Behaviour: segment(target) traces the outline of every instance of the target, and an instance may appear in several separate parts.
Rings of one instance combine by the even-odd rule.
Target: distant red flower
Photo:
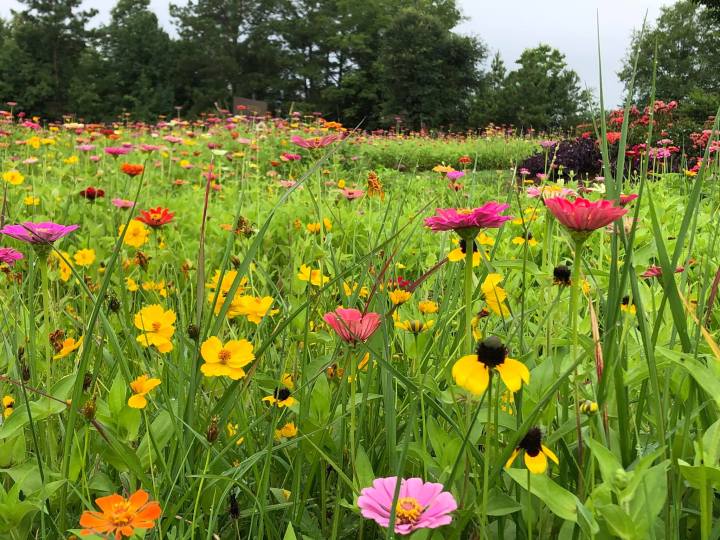
[[[620,139],[623,133],[619,132],[607,132],[606,136],[608,144],[613,144],[617,143]]]
[[[471,160],[470,156],[464,155],[465,156],[461,156],[458,161],[461,164],[467,164],[471,163],[472,160]]]
[[[628,210],[617,206],[611,200],[601,200],[593,202],[581,197],[571,201],[563,197],[545,198],[545,205],[566,228],[573,232],[588,233],[606,226],[627,213]]]
[[[640,276],[647,279],[648,278],[658,277],[662,275],[662,268],[655,265],[652,265],[647,268],[647,270]],[[678,266],[675,270],[675,273],[681,273],[686,269],[682,266]]]
[[[619,201],[621,206],[625,206],[632,202],[634,200],[638,198],[638,194],[621,194],[620,197]]]
[[[89,200],[94,200],[97,198],[102,198],[105,194],[104,190],[95,188],[90,186],[85,189],[79,192],[81,196]]]
[[[144,170],[144,166],[140,164],[123,163],[121,167],[121,171],[131,177],[134,177],[142,174]]]
[[[165,225],[173,220],[175,214],[171,212],[166,208],[158,207],[157,208],[141,211],[137,220],[153,228],[158,228]]]

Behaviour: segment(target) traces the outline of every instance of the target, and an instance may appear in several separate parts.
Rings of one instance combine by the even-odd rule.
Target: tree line
[[[159,115],[174,115],[177,106],[188,118],[218,107],[231,109],[233,95],[266,101],[275,113],[320,111],[328,118],[370,129],[402,123],[405,128],[434,128],[459,130],[492,124],[511,124],[522,129],[568,128],[589,115],[591,94],[580,86],[578,74],[567,67],[563,53],[544,44],[524,51],[510,69],[480,38],[458,34],[454,29],[464,18],[455,0],[189,0],[185,5],[169,5],[175,35],[168,34],[149,7],[149,0],[117,0],[107,23],[99,27],[90,24],[97,11],[81,7],[82,0],[20,0],[22,8],[13,12],[9,20],[0,20],[0,100],[18,102],[17,107],[30,114],[56,120],[68,115],[92,121],[113,120],[126,113],[133,119],[155,119]],[[693,15],[674,39],[687,40],[687,25],[715,24],[696,4],[686,1],[676,4]],[[714,73],[703,72],[705,65],[693,69],[704,74],[695,86],[717,97]],[[667,35],[662,16],[656,29],[633,41],[646,48],[649,39],[663,39]],[[669,54],[670,70],[681,70],[687,65]],[[719,39],[715,36],[696,37],[704,43]],[[640,80],[647,77],[648,62],[644,62]],[[671,95],[678,85],[671,81],[666,92]],[[666,89],[660,75],[657,88]],[[684,96],[657,94],[670,99]]]

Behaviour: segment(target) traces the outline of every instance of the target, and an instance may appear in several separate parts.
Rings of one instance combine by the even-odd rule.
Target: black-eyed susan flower
[[[536,239],[535,239],[530,231],[527,231],[523,236],[518,236],[513,238],[512,243],[516,245],[521,245],[526,244],[531,247],[535,247],[538,243]]]
[[[629,296],[623,296],[620,307],[621,311],[622,311],[630,315],[636,315],[636,306],[630,300]]]
[[[547,457],[559,465],[559,461],[556,455],[548,448],[542,444],[542,431],[537,427],[532,427],[528,431],[512,454],[510,458],[505,464],[505,468],[509,468],[522,450],[524,453],[524,461],[527,468],[532,474],[543,474],[547,469]]]
[[[511,313],[510,312],[505,302],[507,295],[505,291],[499,284],[504,279],[500,274],[494,273],[490,273],[485,279],[481,285],[481,290],[484,296],[485,301],[492,312],[498,315],[507,316]]]
[[[290,407],[296,404],[297,400],[291,395],[291,390],[285,387],[275,388],[272,395],[266,396],[261,400],[276,406],[280,408],[286,407]]]
[[[438,312],[439,308],[438,303],[431,300],[421,300],[418,304],[419,311],[423,314],[433,314]]]
[[[128,404],[131,408],[142,409],[146,407],[148,403],[145,396],[154,388],[161,384],[161,380],[156,378],[150,378],[145,374],[140,376],[130,383],[130,387],[133,393],[133,395],[128,399]]]
[[[13,413],[15,405],[15,399],[9,395],[5,395],[2,399],[2,403],[3,411],[2,409],[3,418],[7,418]]]
[[[507,356],[507,348],[497,336],[490,336],[478,344],[476,354],[466,355],[457,360],[453,366],[452,371],[453,378],[458,385],[475,395],[481,395],[488,387],[491,369],[496,370],[507,387],[513,392],[520,390],[522,383],[529,384],[530,374],[528,368],[520,362]]]
[[[60,359],[66,357],[81,346],[83,341],[83,337],[82,336],[76,340],[73,338],[68,338],[63,341],[60,349],[57,354],[53,356],[54,360]]]
[[[557,265],[553,270],[553,283],[557,285],[566,287],[571,285],[571,269],[565,265]]]
[[[459,262],[465,260],[466,252],[466,240],[461,238],[457,242],[459,247],[454,249],[448,253],[448,260],[451,262]],[[480,253],[479,253],[477,244],[474,240],[472,245],[473,253],[473,267],[477,267],[480,263],[481,257]]]
[[[423,332],[428,330],[433,327],[435,322],[434,320],[424,321],[419,320],[415,319],[416,320],[395,321],[394,325],[395,327],[417,335]]]
[[[589,400],[585,400],[580,403],[579,408],[581,412],[587,415],[591,415],[598,411],[599,407],[597,403],[593,401]]]

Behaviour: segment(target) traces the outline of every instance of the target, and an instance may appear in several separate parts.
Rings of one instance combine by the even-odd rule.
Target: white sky
[[[607,107],[619,104],[622,98],[622,86],[616,75],[622,64],[633,29],[640,27],[647,12],[649,22],[654,22],[662,6],[672,4],[674,0],[457,0],[468,19],[458,27],[459,32],[478,36],[488,45],[490,56],[499,50],[509,70],[514,68],[514,63],[524,49],[546,43],[565,53],[568,65],[579,73],[583,85],[596,91],[598,87],[597,20],[599,15],[601,45],[603,60],[603,79]],[[100,13],[96,19],[98,23],[105,21],[115,0],[85,0],[84,5],[95,7]],[[151,0],[151,6],[167,29],[171,29],[168,11],[169,0]],[[0,0],[0,17],[8,17],[11,9],[19,9],[17,0]],[[179,5],[187,0],[174,0]]]

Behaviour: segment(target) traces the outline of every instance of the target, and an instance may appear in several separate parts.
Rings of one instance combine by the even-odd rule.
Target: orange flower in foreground
[[[144,170],[144,166],[140,164],[123,163],[121,167],[121,171],[131,177],[134,177],[142,174]]]
[[[149,496],[142,488],[130,496],[127,500],[118,494],[97,498],[96,503],[101,511],[84,511],[80,519],[80,524],[83,528],[81,535],[86,536],[91,534],[104,535],[114,535],[115,540],[119,540],[123,537],[131,537],[136,529],[152,529],[155,525],[155,520],[159,518],[162,511],[158,502],[154,501],[148,502]]]

